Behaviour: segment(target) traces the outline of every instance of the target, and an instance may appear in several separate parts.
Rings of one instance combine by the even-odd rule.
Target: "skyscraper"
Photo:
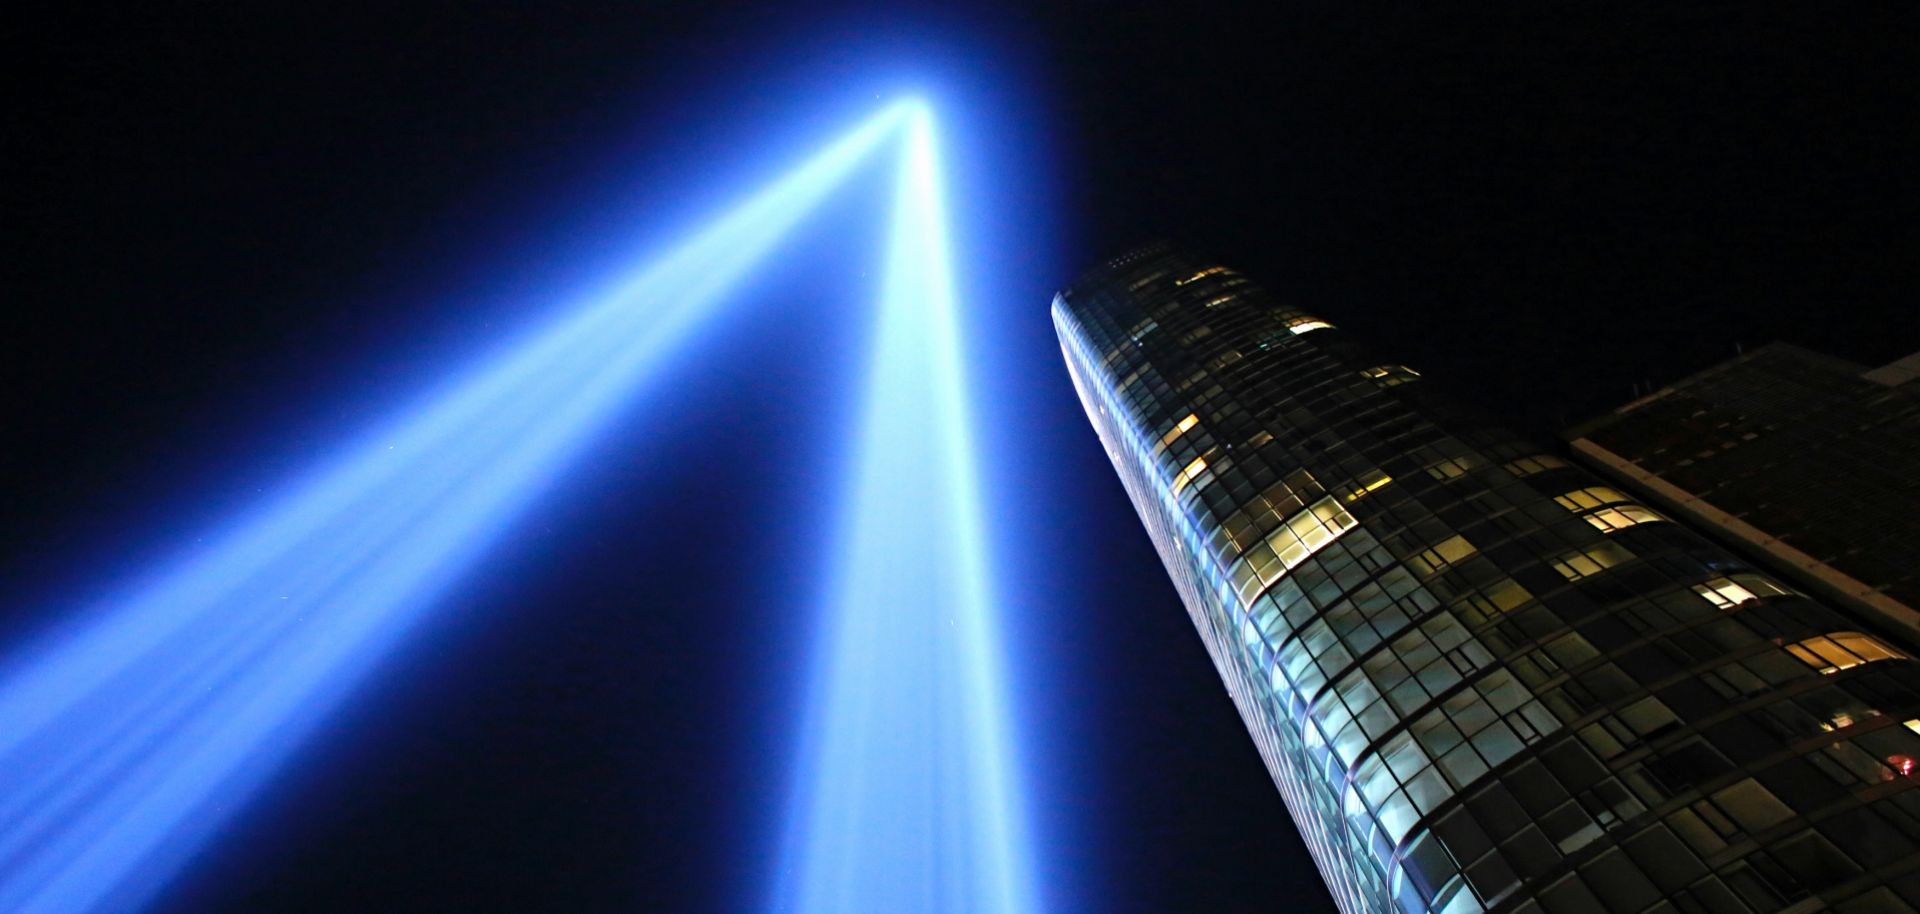
[[[1575,453],[1637,495],[1704,528],[1826,599],[1920,638],[1920,438],[1920,354],[1874,370],[1787,345],[1774,343],[1687,378],[1567,432]]]
[[[1330,317],[1286,301],[1227,268],[1166,245],[1148,245],[1091,270],[1054,299],[1053,316],[1078,394],[1338,905],[1347,914],[1445,912],[1732,914],[1835,909],[1855,914],[1920,910],[1920,796],[1913,773],[1920,750],[1920,681],[1915,662],[1883,632],[1851,620],[1558,457],[1449,403],[1414,368],[1374,356]]]

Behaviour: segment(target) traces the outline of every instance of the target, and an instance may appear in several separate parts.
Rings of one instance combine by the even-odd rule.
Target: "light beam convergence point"
[[[528,511],[601,443],[638,398],[659,385],[667,361],[745,276],[877,149],[886,148],[918,110],[898,105],[887,108],[672,248],[578,301],[528,304],[548,317],[394,413],[241,516],[190,541],[196,544],[70,620],[8,650],[0,664],[0,910],[13,914],[76,914],[140,910],[309,742],[410,638],[416,638],[487,555],[503,545]]]

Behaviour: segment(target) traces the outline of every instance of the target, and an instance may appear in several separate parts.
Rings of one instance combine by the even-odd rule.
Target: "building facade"
[[[1915,662],[1891,642],[1547,451],[1453,406],[1413,368],[1372,356],[1336,322],[1283,300],[1229,269],[1167,245],[1148,245],[1091,270],[1054,299],[1053,315],[1072,380],[1203,641],[1343,913],[1741,914],[1832,909],[1854,914],[1920,911],[1920,795],[1913,772],[1920,750],[1920,686]]]
[[[1807,589],[1864,616],[1876,618],[1920,642],[1920,355],[1874,370],[1786,345],[1772,344],[1675,383],[1566,433],[1574,453],[1637,495],[1712,532]]]

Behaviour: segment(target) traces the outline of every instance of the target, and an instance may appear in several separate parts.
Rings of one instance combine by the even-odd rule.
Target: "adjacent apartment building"
[[[1874,370],[1784,344],[1772,344],[1673,384],[1566,433],[1576,456],[1666,512],[1696,524],[1812,592],[1864,616],[1877,618],[1920,642],[1920,354]]]
[[[1778,911],[1912,914],[1920,905],[1920,668],[1892,631],[1844,612],[1701,534],[1667,511],[1453,404],[1414,367],[1371,353],[1340,316],[1305,307],[1204,256],[1156,243],[1093,268],[1056,296],[1052,312],[1073,385],[1336,901],[1344,913],[1765,914]]]

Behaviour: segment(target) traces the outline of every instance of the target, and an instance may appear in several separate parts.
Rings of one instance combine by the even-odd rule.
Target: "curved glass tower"
[[[1892,635],[1809,598],[1560,458],[1447,402],[1413,368],[1374,357],[1343,329],[1266,291],[1233,271],[1167,245],[1147,246],[1095,268],[1056,297],[1052,312],[1076,389],[1341,911],[1717,914],[1834,910],[1855,914],[1920,910],[1920,666]]]

